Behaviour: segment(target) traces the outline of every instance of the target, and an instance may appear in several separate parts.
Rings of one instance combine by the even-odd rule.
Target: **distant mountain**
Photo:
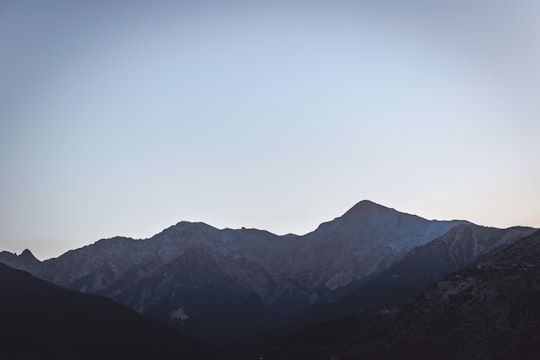
[[[203,223],[181,222],[144,241],[119,237],[101,240],[91,245],[65,253],[60,257],[40,262],[28,256],[0,253],[0,261],[28,271],[41,278],[73,290],[106,296],[137,311],[195,336],[218,343],[229,343],[242,340],[261,332],[276,331],[287,327],[291,320],[310,308],[314,309],[337,300],[350,293],[366,281],[385,271],[415,248],[437,239],[465,221],[430,221],[414,215],[405,214],[369,201],[361,201],[342,216],[322,224],[314,231],[303,236],[291,235],[281,236],[255,229],[217,229]]]
[[[459,224],[466,223],[465,221],[430,221],[414,215],[405,214],[369,201],[365,200],[357,204],[342,216],[331,221],[322,224],[313,232],[302,237],[301,245],[294,254],[292,272],[296,278],[307,284],[309,288],[335,290],[345,287],[385,270],[394,262],[406,254],[409,250],[427,243],[437,238]],[[325,295],[324,291],[318,295]]]
[[[287,359],[451,359],[540,359],[540,230],[533,234],[481,256],[476,264],[446,277],[441,281],[421,292],[407,303],[361,314],[357,317],[350,317],[313,326],[288,337],[263,351],[254,353],[244,358]]]
[[[197,359],[209,359],[214,358],[215,349],[192,339],[172,329],[141,316],[135,312],[110,300],[92,295],[87,295],[64,289],[36,278],[25,272],[13,269],[0,263],[0,287],[2,294],[0,298],[0,359],[52,359],[56,360],[69,359],[178,359],[182,358]]]
[[[31,273],[35,273],[40,272],[41,268],[41,262],[34,256],[30,250],[26,249],[19,255],[18,255],[5,251],[0,252],[0,263],[4,264],[17,269],[26,271]]]

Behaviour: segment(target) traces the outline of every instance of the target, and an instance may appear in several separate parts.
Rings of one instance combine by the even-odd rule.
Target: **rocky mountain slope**
[[[359,315],[313,326],[288,337],[275,345],[251,356],[273,359],[297,359],[301,358],[320,359],[469,359],[540,359],[540,231],[479,257],[476,264],[449,275],[439,282],[423,291],[403,305],[388,307]]]
[[[299,247],[292,260],[294,266],[292,270],[293,277],[301,280],[311,288],[321,287],[332,290],[338,289],[387,269],[391,264],[412,249],[430,242],[464,221],[430,221],[414,215],[405,214],[382,206],[369,201],[361,201],[342,216],[331,221],[321,224],[315,231],[304,236]]]
[[[382,273],[372,278],[367,280],[350,293],[333,303],[328,305],[326,310],[320,312],[319,320],[329,320],[359,313],[368,309],[374,309],[404,301],[424,288],[441,280],[448,274],[462,269],[477,262],[481,258],[535,232],[534,228],[516,227],[505,229],[488,228],[472,224],[461,224],[452,229],[445,234],[429,243],[413,249]],[[312,316],[310,320],[316,320],[317,316]]]

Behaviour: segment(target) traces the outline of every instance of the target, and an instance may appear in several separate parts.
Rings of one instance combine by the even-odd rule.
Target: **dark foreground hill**
[[[7,359],[175,359],[206,359],[213,358],[213,349],[161,324],[143,317],[131,310],[102,297],[87,295],[64,289],[36,278],[27,273],[0,264],[0,359]]]
[[[351,317],[310,327],[291,336],[253,356],[262,356],[266,359],[476,359],[540,359],[540,231],[485,257],[474,265],[452,274],[436,284],[423,291],[405,305],[364,313],[357,317]]]

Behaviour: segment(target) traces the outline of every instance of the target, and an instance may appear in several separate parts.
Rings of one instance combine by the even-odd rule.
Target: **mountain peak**
[[[29,249],[26,249],[18,256],[22,259],[29,261],[39,261],[33,254]]]
[[[389,210],[393,210],[369,200],[362,200],[356,204],[350,209],[345,213],[345,215],[350,214],[352,214],[360,212],[369,212],[374,211]]]

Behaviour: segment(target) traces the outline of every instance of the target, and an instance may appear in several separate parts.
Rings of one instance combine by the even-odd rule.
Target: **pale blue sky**
[[[20,251],[29,247],[39,258],[48,258],[108,236],[123,235],[144,239],[181,220],[202,221],[218,227],[257,227],[280,233],[312,231],[319,223],[337,217],[362,198],[428,218],[463,219],[490,226],[526,225],[540,227],[540,141],[540,5],[535,1],[376,1],[193,1],[111,2],[41,1],[4,1],[0,6],[0,250]]]

